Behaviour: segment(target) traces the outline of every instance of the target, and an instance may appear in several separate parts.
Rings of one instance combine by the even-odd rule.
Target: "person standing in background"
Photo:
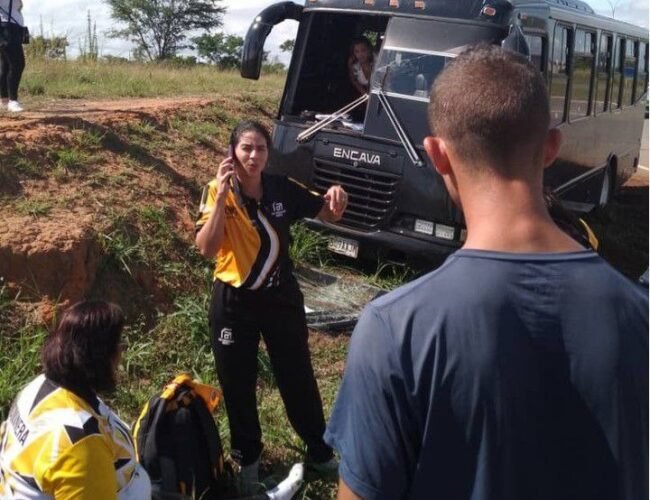
[[[22,45],[24,37],[24,20],[22,14],[23,0],[0,0],[0,102],[11,112],[22,112],[23,108],[18,100],[18,90],[25,65],[25,58]],[[4,30],[4,37],[1,35]]]

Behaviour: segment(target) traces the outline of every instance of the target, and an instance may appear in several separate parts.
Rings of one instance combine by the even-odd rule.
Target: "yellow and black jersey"
[[[40,375],[23,389],[10,409],[9,418],[2,425],[0,436],[0,499],[84,499],[91,500],[148,498],[150,494],[150,482],[145,470],[136,463],[133,443],[129,428],[96,396],[82,397]]]
[[[318,214],[324,203],[323,198],[292,179],[282,176],[262,173],[263,196],[261,202],[247,198],[235,188],[228,193],[225,204],[224,240],[215,257],[215,265],[214,278],[235,287],[255,290],[277,286],[288,278],[287,273],[291,273],[291,264],[288,251],[290,240],[289,227],[295,221],[306,217],[313,218]],[[196,226],[197,231],[206,223],[216,203],[217,191],[216,179],[204,188],[200,206],[200,213]]]

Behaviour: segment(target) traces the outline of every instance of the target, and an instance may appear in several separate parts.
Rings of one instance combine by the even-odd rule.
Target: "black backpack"
[[[205,500],[221,499],[225,496],[229,486],[229,475],[225,467],[221,439],[211,412],[217,407],[221,394],[216,388],[196,382],[187,374],[177,376],[158,396],[152,397],[143,410],[135,425],[134,432],[138,460],[149,474],[152,484],[152,494],[154,499],[187,497]]]

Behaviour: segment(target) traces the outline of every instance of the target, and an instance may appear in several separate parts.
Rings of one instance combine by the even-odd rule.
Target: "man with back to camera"
[[[326,441],[341,454],[339,499],[470,499],[519,500],[648,499],[648,297],[593,252],[585,250],[553,223],[545,208],[542,189],[543,171],[556,157],[562,140],[558,130],[549,128],[549,107],[545,85],[540,73],[521,56],[484,44],[458,56],[438,77],[431,91],[429,118],[433,135],[424,140],[425,149],[455,203],[464,210],[468,233],[464,247],[449,257],[439,269],[369,304],[362,315],[352,337],[343,381],[326,434]]]

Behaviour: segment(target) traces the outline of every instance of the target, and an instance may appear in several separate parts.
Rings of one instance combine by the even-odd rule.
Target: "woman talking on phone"
[[[219,164],[215,179],[204,188],[197,225],[196,244],[202,255],[215,260],[214,283],[209,319],[218,378],[223,391],[230,427],[232,456],[241,465],[240,482],[244,494],[253,493],[258,481],[259,460],[263,447],[256,403],[257,357],[260,332],[265,342],[275,377],[291,424],[307,447],[306,465],[322,473],[335,472],[338,467],[331,450],[322,439],[325,426],[321,400],[311,364],[303,298],[292,272],[292,264],[288,253],[291,223],[306,217],[317,217],[325,221],[339,221],[347,205],[347,193],[339,186],[332,186],[323,197],[288,178],[265,173],[271,141],[267,128],[254,121],[244,121],[237,125],[230,136],[230,155]]]

